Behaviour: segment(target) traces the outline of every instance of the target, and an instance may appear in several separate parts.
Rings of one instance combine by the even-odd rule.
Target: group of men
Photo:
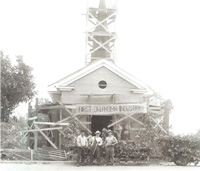
[[[101,146],[105,146],[106,154],[106,164],[104,165],[108,165],[110,161],[111,163],[114,167],[114,147],[118,142],[116,138],[113,135],[111,130],[108,130],[107,133],[108,134],[107,136],[103,135],[103,139],[100,137],[101,133],[100,131],[96,131],[95,134],[95,136],[90,135],[87,137],[85,136],[85,132],[83,131],[81,131],[81,133],[77,138],[78,155],[77,158],[77,166],[84,165],[85,157],[85,152],[86,148],[89,148],[90,150],[90,165],[93,165],[93,161],[95,157],[96,158],[97,164],[100,165],[100,148]]]

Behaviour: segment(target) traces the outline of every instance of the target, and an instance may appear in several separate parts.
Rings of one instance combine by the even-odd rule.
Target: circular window
[[[103,89],[107,87],[107,82],[105,81],[100,81],[99,84],[98,84],[101,89]]]

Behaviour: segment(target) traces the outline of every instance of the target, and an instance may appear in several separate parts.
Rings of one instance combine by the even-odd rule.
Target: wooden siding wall
[[[61,98],[61,102],[65,104],[69,104],[94,103],[112,103],[113,99],[112,95],[114,94],[114,99],[115,103],[130,103],[143,102],[143,99],[141,94],[134,94],[129,90],[131,89],[135,89],[136,87],[111,71],[104,67],[102,67],[97,70],[68,85],[69,86],[75,87],[75,89],[70,92],[67,92],[63,91],[60,98]],[[103,80],[107,82],[107,87],[104,89],[99,88],[98,83],[102,80]],[[59,99],[59,97],[54,97],[58,99]]]
[[[57,93],[51,95],[52,101],[52,103],[55,103],[61,100],[61,94],[55,94]]]

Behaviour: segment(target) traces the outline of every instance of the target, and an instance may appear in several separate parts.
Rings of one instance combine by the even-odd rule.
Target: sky
[[[200,0],[117,0],[117,7],[119,11],[115,25],[115,30],[118,36],[116,43],[116,65],[125,70],[132,75],[147,84],[152,88],[157,91],[166,99],[171,99],[174,108],[170,116],[170,125],[172,125],[172,130],[175,134],[182,133],[192,133],[200,129],[200,113],[199,109],[200,97],[200,81],[199,77],[200,71],[199,63],[200,53]],[[37,85],[38,97],[49,97],[47,91],[47,86],[52,83],[60,79],[85,66],[86,41],[86,18],[85,16],[87,5],[93,1],[81,0],[0,0],[0,19],[1,23],[0,30],[0,49],[14,61],[17,55],[22,55],[26,64],[30,65],[33,69],[34,80]],[[15,111],[23,116],[27,111],[27,104],[23,104]]]

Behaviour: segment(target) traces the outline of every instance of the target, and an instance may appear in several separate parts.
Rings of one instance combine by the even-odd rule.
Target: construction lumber
[[[73,114],[72,113],[63,103],[59,102],[58,102],[62,107],[63,108],[72,116]]]
[[[62,127],[55,127],[51,128],[44,128],[40,129],[41,131],[45,131],[54,130],[62,129]],[[37,129],[33,129],[31,130],[24,130],[19,132],[36,132],[40,131]]]
[[[94,16],[91,12],[89,12],[89,16],[93,18],[97,23],[94,27],[89,30],[92,30],[98,26],[101,25],[107,32],[111,34],[109,30],[107,30],[109,29],[105,27],[103,23],[113,16],[117,14],[115,12],[105,18],[104,20],[100,21],[95,17]]]
[[[59,149],[61,149],[61,143],[62,145],[61,138],[62,138],[61,135],[62,134],[59,130]],[[63,109],[61,107],[60,112],[59,119],[62,120]],[[64,133],[64,132],[63,131],[63,133]],[[65,138],[65,135],[64,136]]]
[[[76,122],[77,120],[79,124],[90,133],[92,133],[82,122],[81,124],[81,120],[80,122],[78,118],[74,118],[76,119]]]
[[[72,118],[70,115],[69,117],[68,117],[57,122],[51,125],[54,126],[59,125],[59,124],[64,122]]]
[[[69,126],[69,123],[63,123],[49,122],[34,122],[35,124],[40,125],[54,125],[52,126],[56,125],[65,126]]]
[[[37,149],[38,144],[37,146],[38,143],[38,133],[36,132],[34,132],[34,150],[38,150]]]
[[[52,106],[38,106],[38,110],[42,110],[49,109],[49,110],[54,109],[59,109],[63,107],[60,105],[54,105]]]
[[[29,118],[28,117],[28,121],[37,119],[37,116]]]
[[[160,129],[166,134],[167,134],[167,132],[162,126],[161,127],[159,123],[157,123],[157,122],[153,117],[149,116],[149,118],[151,118]]]
[[[140,121],[131,116],[129,116],[129,115],[124,113],[124,115],[138,123],[143,126],[145,125]]]
[[[73,133],[72,129],[68,127],[64,128],[63,132],[66,132],[64,131],[68,130],[72,133]]]
[[[24,152],[29,153],[31,151],[27,149],[0,149],[0,152],[4,151],[4,152],[8,151],[9,152]]]
[[[65,137],[67,136],[62,130],[58,130],[60,133],[61,134]]]
[[[26,160],[30,160],[30,159],[18,154],[14,153],[11,153],[14,155],[21,158]]]
[[[128,116],[132,116],[138,113],[134,113],[127,116],[126,115],[125,117],[118,120],[109,125],[108,124],[108,128],[109,128],[115,125],[120,122],[121,122],[126,119],[128,118]]]
[[[61,159],[62,160],[66,160],[67,158],[67,156],[65,150],[57,150],[47,147],[49,148],[44,147],[42,148],[38,148],[38,150],[36,152],[38,159],[44,159],[53,160],[57,160]]]
[[[48,138],[36,124],[34,124],[35,127],[44,137],[52,146],[53,147],[56,149],[58,149],[52,141]],[[62,128],[61,127],[61,129],[62,129]]]
[[[145,131],[147,129],[145,128],[130,128],[130,130],[135,131]]]

